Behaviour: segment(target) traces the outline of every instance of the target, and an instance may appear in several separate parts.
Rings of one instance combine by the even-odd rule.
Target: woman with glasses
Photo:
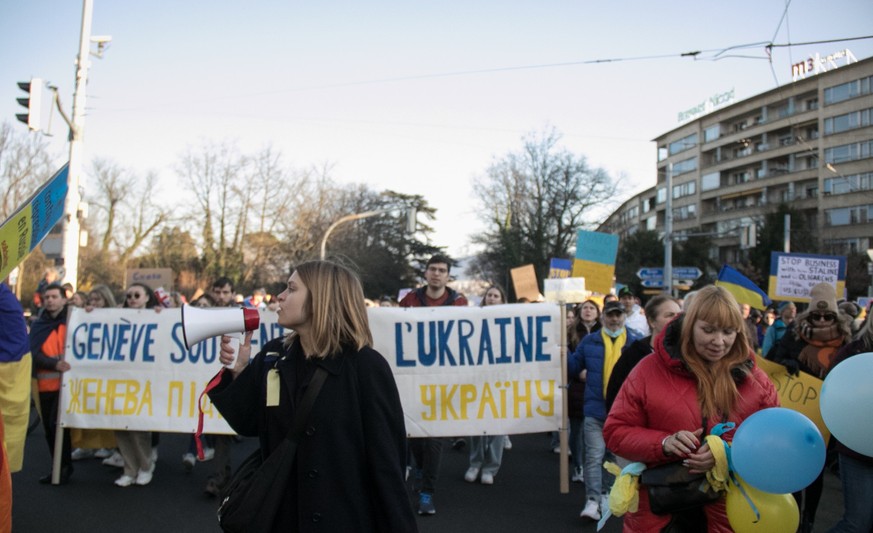
[[[90,429],[83,429],[71,428],[71,438],[75,445],[83,446],[72,450],[72,460],[75,461],[92,458],[102,459],[104,465],[123,467],[123,459],[117,450],[113,451],[116,445],[114,434],[112,430]],[[87,313],[94,309],[118,307],[111,289],[105,285],[95,285],[86,295],[84,307]]]
[[[151,482],[156,460],[152,450],[152,433],[148,431],[116,431],[115,434],[117,443],[124,462],[124,474],[114,482],[118,487],[128,487],[134,484],[139,485],[146,485]],[[147,309],[152,308],[159,312],[161,306],[150,287],[141,283],[132,283],[125,292],[125,300],[122,307],[132,309]]]
[[[810,303],[808,309],[798,315],[790,328],[768,354],[768,358],[785,366],[789,374],[797,375],[802,371],[823,380],[839,349],[851,340],[851,325],[850,318],[839,310],[836,301],[836,292],[834,287],[827,283],[819,283],[810,290]],[[800,531],[803,533],[812,531],[816,512],[823,488],[823,470],[818,478],[804,490],[793,494],[801,511],[801,524]]]

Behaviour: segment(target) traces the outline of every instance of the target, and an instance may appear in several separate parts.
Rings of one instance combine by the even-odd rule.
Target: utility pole
[[[78,288],[78,263],[80,236],[79,208],[81,199],[80,194],[80,178],[83,166],[84,121],[88,70],[90,66],[90,47],[93,0],[83,0],[83,9],[78,57],[76,63],[76,74],[70,134],[68,187],[63,218],[62,247],[61,257],[64,269],[64,281],[72,284],[74,288]]]
[[[664,266],[664,282],[665,290],[668,295],[672,296],[673,292],[673,274],[672,263],[673,247],[672,243],[673,235],[672,190],[672,184],[673,164],[668,162],[666,173],[665,183],[666,187],[665,213],[664,230],[664,255],[665,259]]]

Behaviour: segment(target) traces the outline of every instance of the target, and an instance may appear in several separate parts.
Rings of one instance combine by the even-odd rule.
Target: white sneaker
[[[116,486],[123,487],[128,487],[133,484],[136,480],[133,476],[123,475],[114,482]]]
[[[584,470],[581,466],[575,468],[571,480],[573,482],[584,483]]]
[[[561,451],[560,446],[554,446],[552,450],[552,452],[556,454],[560,454]]]
[[[105,459],[111,456],[113,452],[109,449],[105,448],[100,448],[102,449],[97,450],[94,454],[95,457],[101,459]]]
[[[509,435],[506,435],[504,441],[504,450],[511,450],[512,448],[512,443],[510,439]]]
[[[204,457],[203,462],[212,460],[214,458],[215,452],[214,448],[205,448],[203,449],[204,453]]]
[[[71,456],[71,460],[76,461],[86,459],[93,458],[95,454],[93,449],[76,448],[72,451]]]
[[[140,470],[136,477],[135,484],[141,486],[148,485],[151,481],[153,477],[153,472],[154,468],[153,466],[148,470]]]
[[[480,480],[482,485],[493,485],[494,481],[494,476],[490,473],[484,472],[481,474],[481,478]]]
[[[186,472],[191,472],[196,464],[196,458],[194,454],[190,453],[185,453],[182,458],[182,465]]]
[[[464,480],[470,483],[474,483],[479,476],[480,469],[476,467],[470,467],[466,472],[464,476]]]
[[[601,514],[599,510],[598,502],[594,499],[588,499],[585,506],[583,510],[580,514],[580,517],[589,519],[594,521],[598,521],[601,517]]]
[[[120,453],[116,449],[111,456],[103,460],[102,464],[106,466],[110,466],[114,467],[123,468],[124,466],[124,460]]]
[[[158,459],[158,448],[156,447],[152,447],[151,450],[150,459],[151,463],[155,463]]]

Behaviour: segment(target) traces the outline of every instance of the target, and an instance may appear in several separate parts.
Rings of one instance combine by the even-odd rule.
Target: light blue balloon
[[[736,472],[749,484],[762,491],[777,494],[785,494],[801,490],[814,481],[821,472],[825,463],[826,447],[821,434],[813,422],[801,413],[785,408],[768,408],[753,414],[738,426],[731,447],[731,459]]]
[[[825,424],[834,436],[845,446],[859,453],[873,457],[873,392],[869,379],[873,376],[873,351],[853,356],[836,365],[826,378],[821,388],[820,410]]]

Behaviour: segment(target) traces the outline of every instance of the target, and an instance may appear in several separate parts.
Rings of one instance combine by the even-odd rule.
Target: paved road
[[[69,485],[57,487],[39,485],[37,479],[47,472],[50,457],[40,428],[28,438],[24,470],[13,476],[13,529],[16,533],[65,532],[117,532],[219,532],[214,514],[216,503],[201,492],[209,472],[209,463],[200,463],[190,475],[183,471],[180,460],[187,444],[187,435],[162,434],[160,455],[154,480],[148,487],[115,488],[113,481],[121,472],[117,469],[102,466],[96,459],[75,462],[76,471]],[[558,457],[548,450],[548,436],[536,434],[512,436],[514,447],[504,455],[504,464],[493,486],[465,483],[462,478],[467,466],[465,453],[445,449],[441,477],[435,499],[437,515],[419,518],[421,533],[490,531],[535,532],[594,532],[596,528],[578,517],[584,498],[584,485],[573,483],[569,494],[560,494],[558,482]],[[838,479],[828,473],[816,531],[824,531],[838,520],[842,510]],[[235,465],[255,447],[256,441],[248,439],[234,446]],[[621,520],[613,517],[604,529],[604,533],[615,533],[621,530]]]

